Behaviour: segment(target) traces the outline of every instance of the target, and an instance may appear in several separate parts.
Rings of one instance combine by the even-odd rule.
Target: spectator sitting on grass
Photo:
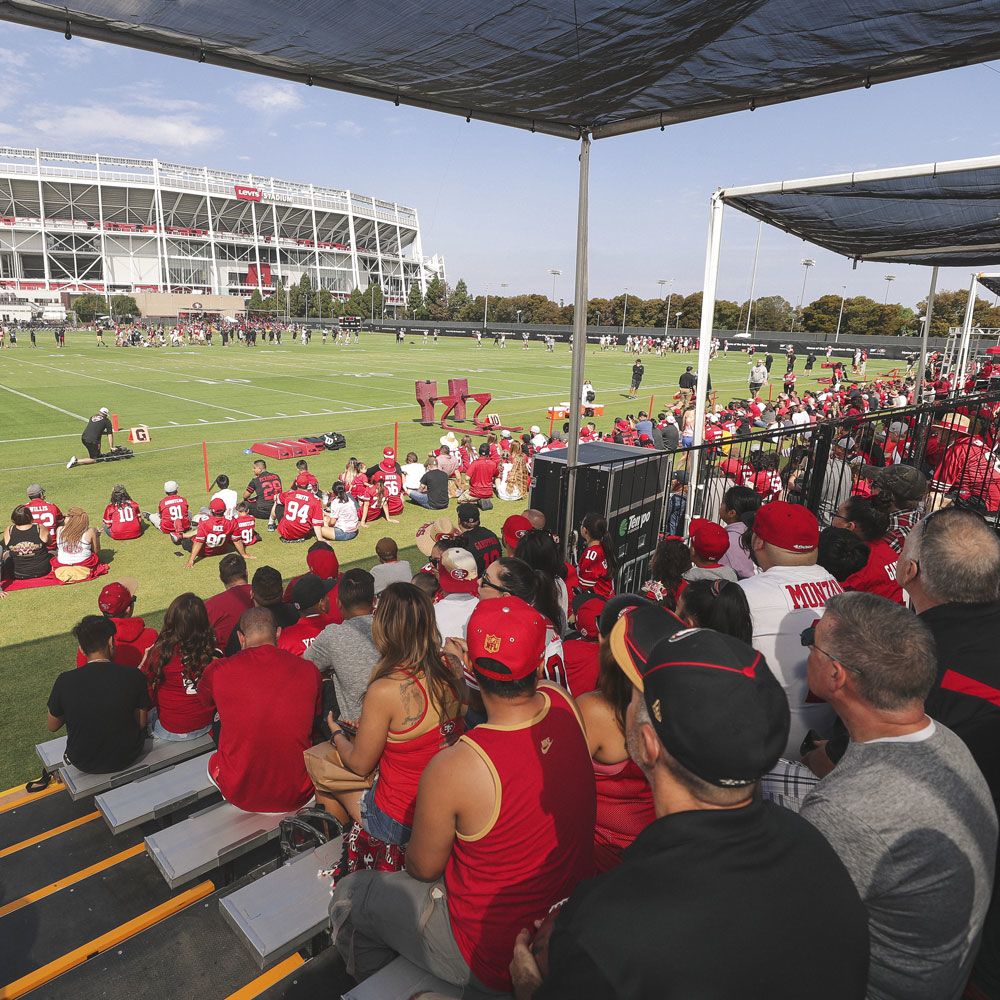
[[[11,515],[11,523],[4,532],[3,538],[5,551],[13,561],[13,575],[15,580],[25,580],[42,578],[48,576],[52,570],[48,547],[50,534],[48,529],[36,523],[27,505],[21,504],[14,508]]]
[[[97,530],[91,527],[88,514],[81,507],[72,507],[67,511],[65,523],[56,530],[56,562],[59,567],[79,566],[88,569],[93,569],[100,564],[100,538]]]
[[[104,511],[103,518],[105,533],[114,540],[131,540],[139,538],[142,532],[141,512],[139,506],[131,497],[123,484],[118,484],[113,487],[109,502]]]

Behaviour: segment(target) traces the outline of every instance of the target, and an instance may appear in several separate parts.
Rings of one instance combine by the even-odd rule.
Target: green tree
[[[76,314],[78,320],[85,323],[92,322],[96,317],[107,313],[107,301],[104,296],[91,293],[86,293],[74,298],[70,306]]]
[[[946,336],[950,327],[961,327],[963,322],[968,299],[968,290],[959,290],[953,291],[943,290],[936,293],[930,333],[931,336]],[[973,324],[980,327],[995,328],[1000,326],[1000,308],[991,305],[987,300],[977,296],[973,310]],[[918,315],[926,315],[926,298],[917,304]]]
[[[448,309],[445,285],[436,274],[427,284],[426,292],[424,297],[425,303],[426,318],[433,320],[448,320]]]
[[[881,335],[883,328],[883,308],[881,304],[866,296],[856,296],[845,300],[844,317],[842,331],[853,336],[868,336]]]
[[[413,281],[410,286],[407,299],[406,312],[408,318],[413,319],[417,318],[422,314],[424,307],[424,298],[418,281]]]
[[[742,316],[742,310],[739,303],[730,300],[718,299],[715,304],[714,315],[714,325],[717,329],[730,331],[738,329]]]
[[[455,296],[454,292],[451,299],[452,306],[451,315],[455,320],[463,322],[482,322],[486,302],[484,296],[476,296],[474,299],[467,297],[460,311],[456,312],[453,307]],[[493,299],[489,299],[489,321],[497,322],[496,312],[497,302]]]
[[[359,288],[355,287],[352,292],[347,301],[345,315],[365,317],[369,315],[365,309],[366,303],[362,293]]]
[[[464,279],[459,279],[448,297],[447,301],[449,318],[457,320],[465,310],[470,301],[469,291],[466,283]]]
[[[610,308],[610,303],[608,299],[602,298],[591,298],[588,303],[588,312],[587,321],[589,325],[597,325],[599,322],[604,325],[609,324]]]
[[[793,309],[790,303],[781,296],[766,296],[754,300],[751,325],[753,330],[782,332],[789,330],[792,321]]]
[[[111,314],[116,320],[121,319],[132,319],[140,315],[140,310],[135,300],[131,295],[123,294],[118,294],[111,297]]]
[[[382,311],[384,299],[383,291],[379,285],[372,282],[362,294],[362,317],[379,321],[382,319]]]
[[[828,334],[835,333],[840,312],[841,296],[833,294],[826,294],[810,303],[803,308],[801,322],[801,328],[807,331]]]
[[[248,310],[253,313],[260,312],[264,307],[264,300],[259,290],[254,290],[250,296],[246,301],[245,305]]]

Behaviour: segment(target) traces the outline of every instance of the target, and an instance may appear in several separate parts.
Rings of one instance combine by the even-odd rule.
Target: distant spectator
[[[479,575],[476,559],[468,549],[453,545],[443,551],[437,573],[441,595],[434,605],[434,609],[437,627],[443,640],[451,638],[465,638],[467,622],[479,600]]]
[[[283,812],[300,808],[313,796],[313,788],[304,765],[303,752],[312,745],[313,724],[320,707],[320,675],[312,664],[276,647],[276,621],[269,607],[256,607],[244,612],[237,629],[241,651],[227,658],[216,660],[205,669],[198,685],[198,696],[206,707],[218,710],[221,726],[218,749],[208,761],[208,775],[227,801],[248,812]]]
[[[426,471],[425,465],[420,462],[416,452],[410,451],[406,456],[406,462],[400,468],[404,478],[403,483],[403,487],[407,492],[418,490],[422,477]]]
[[[277,497],[283,492],[280,477],[275,473],[267,470],[267,463],[262,459],[257,459],[252,463],[253,475],[244,492],[242,499],[248,502],[250,511],[257,519],[268,519],[271,515],[272,508]]]
[[[843,581],[843,589],[848,591],[855,590],[874,593],[900,604],[904,603],[902,590],[896,578],[896,566],[898,554],[884,538],[888,525],[888,515],[881,510],[875,508],[866,497],[851,496],[840,504],[832,520],[834,526],[847,528],[864,541],[869,548],[869,556],[864,567]]]
[[[138,581],[133,578],[122,578],[117,581],[103,586],[98,598],[98,607],[102,615],[114,621],[116,627],[115,640],[115,661],[123,666],[138,667],[145,656],[147,651],[157,640],[157,631],[146,627],[143,617],[133,617]],[[76,664],[79,668],[86,663],[86,655],[78,648]]]
[[[457,505],[457,514],[462,535],[462,542],[475,557],[480,573],[493,561],[502,555],[502,548],[498,535],[481,525],[479,507],[473,503],[464,502]]]
[[[173,480],[168,480],[164,485],[164,496],[159,502],[157,511],[149,513],[145,515],[150,522],[163,533],[171,535],[175,543],[179,543],[180,537],[191,528],[191,522],[188,501],[179,494],[179,484]]]
[[[216,479],[212,486],[216,488],[209,500],[220,499],[225,503],[225,514],[230,517],[234,516],[236,509],[240,499],[236,490],[230,488],[230,481],[227,475],[221,474]]]
[[[219,564],[219,576],[224,588],[222,592],[206,600],[205,604],[209,619],[215,633],[217,648],[224,649],[243,612],[253,606],[252,589],[249,584],[247,566],[245,558],[237,553],[229,553],[221,558]]]
[[[491,457],[490,448],[486,442],[479,446],[478,455],[465,471],[469,481],[468,490],[468,495],[482,509],[488,509],[492,507],[491,499],[493,495],[493,484],[499,468],[499,463]]]
[[[372,619],[375,601],[373,576],[367,570],[356,568],[342,574],[337,591],[337,598],[343,619],[342,624],[329,625],[316,637],[302,655],[316,666],[320,672],[332,685],[334,697],[330,699],[324,698],[324,705],[336,708],[338,720],[354,723],[360,718],[363,699],[372,670],[379,658],[372,636]]]
[[[93,615],[84,617],[72,631],[87,662],[83,667],[63,672],[56,678],[49,697],[47,727],[54,734],[65,724],[67,728],[66,760],[84,772],[98,774],[121,771],[133,764],[142,752],[150,702],[145,678],[138,669],[115,663],[115,623],[109,618]]]
[[[856,447],[856,441],[848,435],[837,439],[833,445],[824,470],[817,515],[820,525],[824,527],[829,526],[840,504],[851,495],[853,484],[852,468],[847,459]]]
[[[112,490],[110,500],[104,511],[103,520],[105,533],[114,540],[131,540],[139,538],[142,532],[141,513],[139,506],[130,496],[125,486],[118,483]]]
[[[676,611],[677,615],[692,627],[711,629],[734,637],[749,646],[753,636],[753,623],[745,593],[734,581],[702,579],[690,582],[681,593]]]
[[[897,554],[901,552],[906,536],[922,515],[922,504],[927,492],[927,478],[918,470],[907,465],[897,464],[882,468],[866,466],[861,469],[861,476],[870,478],[872,490],[871,502],[874,507],[888,514],[889,525],[884,539]]]
[[[277,644],[280,649],[302,656],[329,623],[327,617],[330,586],[315,574],[307,573],[297,579],[291,589],[291,604],[300,615],[296,622],[281,629]]]
[[[272,566],[262,566],[255,571],[251,585],[251,596],[255,607],[269,609],[272,613],[276,629],[280,629],[296,623],[299,618],[299,613],[291,603],[283,601],[282,580],[280,572]],[[224,651],[227,657],[239,652],[242,647],[238,624],[228,638]]]
[[[687,506],[687,472],[683,469],[675,469],[672,473],[669,485],[669,491],[667,499],[664,532],[668,535],[681,535]]]
[[[58,566],[79,566],[92,569],[100,563],[100,539],[97,530],[91,527],[88,514],[81,507],[71,507],[68,511],[63,525],[56,530],[56,561]]]
[[[593,592],[596,596],[606,599],[614,595],[614,577],[617,570],[617,560],[612,539],[608,532],[608,526],[605,518],[593,513],[587,513],[580,523],[580,536],[585,546],[578,561],[579,586],[581,590]]]
[[[409,562],[399,560],[398,546],[395,540],[389,537],[383,537],[375,544],[375,552],[380,562],[370,570],[375,581],[375,592],[377,596],[390,584],[396,582],[408,582],[413,577]]]
[[[197,696],[198,685],[204,670],[219,654],[203,600],[190,592],[175,598],[167,609],[162,630],[158,639],[145,658],[142,668],[148,680],[153,707],[151,714],[153,737],[170,741],[179,741],[198,738],[209,732],[214,716],[214,709],[205,706]]]
[[[13,575],[15,580],[26,580],[42,578],[48,576],[52,569],[48,546],[49,530],[35,522],[27,505],[22,504],[14,508],[11,514],[11,523],[5,530],[3,539],[5,548],[13,562]]]
[[[642,591],[644,596],[670,610],[675,610],[680,593],[687,584],[684,575],[692,566],[692,562],[690,549],[680,538],[668,537],[661,537],[650,560],[650,579],[643,584]]]
[[[347,492],[343,482],[333,482],[327,503],[323,533],[328,539],[332,534],[332,539],[336,541],[350,540],[358,536],[360,520],[357,505],[353,497]]]
[[[449,505],[449,475],[439,467],[439,459],[432,455],[428,457],[426,467],[419,466],[423,471],[415,486],[408,488],[409,499],[416,504],[428,509],[439,510],[447,509]]]
[[[743,536],[748,529],[745,517],[756,512],[760,508],[761,500],[760,495],[747,487],[737,485],[725,490],[720,508],[720,517],[730,537],[730,546],[719,561],[722,565],[732,567],[739,579],[746,579],[754,575],[755,568],[747,550],[741,543]]]
[[[731,567],[722,565],[720,561],[729,549],[731,539],[727,531],[715,522],[700,518],[692,518],[689,525],[689,545],[691,553],[692,567],[684,573],[684,579],[689,582],[697,580],[722,580],[736,583],[738,574]]]
[[[27,492],[27,506],[37,524],[48,529],[50,537],[48,545],[51,549],[55,544],[55,532],[58,526],[62,524],[64,516],[59,507],[55,504],[47,500],[44,488],[38,482],[28,485]]]

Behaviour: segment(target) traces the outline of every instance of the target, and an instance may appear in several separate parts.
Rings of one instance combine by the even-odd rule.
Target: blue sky
[[[79,39],[0,22],[0,144],[144,156],[344,187],[417,208],[425,253],[444,254],[450,280],[465,277],[474,293],[507,282],[506,292],[551,292],[550,267],[562,269],[556,296],[571,300],[576,210],[577,145],[569,141],[402,107]],[[709,196],[716,187],[1000,153],[1000,134],[987,123],[1000,95],[1000,62],[855,91],[597,142],[592,146],[590,292],[597,297],[624,290],[649,298],[659,294],[658,279],[674,279],[673,289],[687,293],[701,288]],[[823,291],[884,297],[886,274],[895,274],[889,298],[912,305],[927,292],[928,270],[871,263],[852,270],[850,262],[765,228],[755,295],[782,294],[795,304],[801,290],[803,256],[818,261],[808,276],[807,301]],[[726,218],[719,295],[739,299],[747,297],[757,224],[731,211]],[[969,271],[942,271],[939,288],[968,287]]]

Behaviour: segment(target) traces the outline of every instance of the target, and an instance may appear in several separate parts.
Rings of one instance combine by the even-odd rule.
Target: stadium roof
[[[982,274],[978,276],[978,282],[988,290],[996,295],[1000,295],[1000,274]]]
[[[75,0],[67,5],[46,0],[0,0],[1,19],[411,105],[572,138],[589,131],[596,138],[745,110],[971,64],[1000,57],[1000,26],[995,0],[835,0],[688,0],[580,0],[548,4],[525,0],[486,0],[328,4],[311,0]]]
[[[1000,262],[1000,156],[902,167],[725,189],[718,194],[727,205],[819,246],[857,260],[927,265],[984,267]]]

